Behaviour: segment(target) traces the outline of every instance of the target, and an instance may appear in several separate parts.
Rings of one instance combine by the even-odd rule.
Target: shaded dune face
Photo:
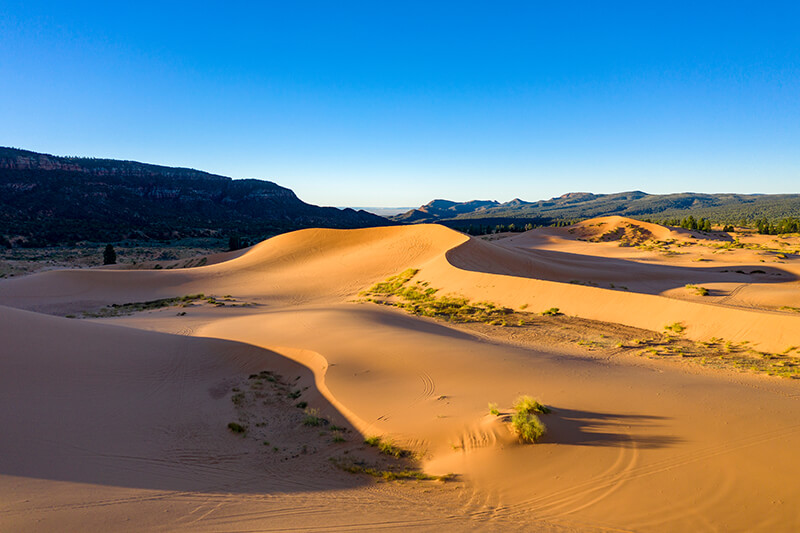
[[[122,523],[122,529],[219,530],[309,529],[323,525],[332,529],[543,530],[790,530],[800,525],[800,463],[795,456],[800,440],[797,382],[595,354],[573,345],[527,341],[512,327],[495,336],[357,300],[363,289],[410,268],[439,292],[537,312],[556,306],[569,315],[656,331],[673,322],[684,323],[687,337],[702,341],[717,336],[775,351],[800,343],[800,316],[774,309],[798,300],[798,268],[792,263],[735,262],[737,255],[693,262],[692,244],[684,256],[663,257],[601,237],[609,234],[692,241],[687,233],[611,216],[570,228],[542,229],[487,243],[437,225],[341,230],[306,229],[272,238],[217,264],[181,270],[139,271],[111,270],[54,271],[0,282],[0,423],[11,431],[0,442],[0,530],[82,530]],[[375,484],[370,478],[340,472],[328,460],[357,456],[376,462],[381,455],[360,443],[375,434],[415,452],[418,465],[431,474],[460,473],[458,483]],[[250,303],[246,308],[197,303],[100,320],[72,320],[56,316],[118,304],[200,293]],[[488,413],[489,401],[507,415],[517,395],[535,394],[554,411],[541,417],[549,431],[537,445],[522,446],[502,418]],[[306,405],[343,430],[347,442],[334,442],[330,431],[301,422]],[[268,368],[286,387],[263,397],[252,377]],[[709,296],[692,295],[686,284],[708,285]],[[232,420],[249,426],[245,437],[227,429]],[[234,399],[239,392],[247,398],[245,408]]]
[[[4,408],[0,412],[2,427],[17,428],[0,441],[0,475],[164,491],[218,491],[251,493],[304,490],[315,487],[313,476],[302,481],[288,469],[280,477],[255,473],[277,469],[248,455],[245,443],[230,438],[225,429],[228,420],[236,420],[229,397],[237,377],[270,368],[279,373],[301,377],[304,383],[314,381],[308,369],[270,351],[234,342],[159,333],[56,318],[0,307],[4,355],[0,362],[0,382]],[[356,487],[358,479],[343,479]],[[34,336],[29,332],[48,332]]]
[[[757,264],[743,265],[737,268],[738,272],[718,266],[695,266],[651,264],[627,260],[556,251],[518,248],[510,244],[503,246],[477,240],[472,240],[447,252],[447,259],[455,267],[465,270],[525,278],[562,282],[576,282],[591,283],[598,286],[602,283],[609,289],[612,282],[637,292],[658,294],[668,289],[682,287],[690,283],[750,283],[756,280],[760,284],[767,285],[797,282],[799,278],[796,273],[779,268]]]

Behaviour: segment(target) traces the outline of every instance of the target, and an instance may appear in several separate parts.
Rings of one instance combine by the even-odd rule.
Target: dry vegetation
[[[198,303],[211,305],[217,307],[250,307],[256,304],[245,302],[241,302],[228,295],[221,298],[201,294],[186,295],[181,297],[167,298],[141,302],[134,302],[122,304],[112,304],[95,311],[83,311],[80,315],[68,314],[66,318],[106,318],[131,315],[139,312],[156,310],[169,307],[188,307]]]
[[[680,360],[709,367],[757,373],[800,380],[800,347],[789,347],[781,353],[760,352],[747,341],[736,343],[715,338],[707,342],[696,342],[682,337],[687,327],[681,321],[665,325],[663,333],[563,315],[558,308],[553,307],[537,313],[527,311],[527,305],[518,311],[488,302],[471,303],[467,298],[457,295],[437,296],[438,289],[431,288],[427,282],[417,280],[411,283],[418,271],[410,269],[373,286],[361,293],[365,301],[397,307],[417,315],[432,317],[475,330],[490,337],[530,346],[577,345],[597,354],[611,356],[632,355],[669,360]],[[706,296],[707,289],[693,285],[687,285],[699,295]],[[797,308],[783,308],[789,312]]]
[[[272,460],[285,461],[307,455],[324,454],[330,463],[339,469],[351,473],[368,475],[384,481],[409,480],[434,480],[447,481],[455,479],[455,475],[437,476],[429,475],[421,471],[416,454],[380,436],[369,437],[361,441],[353,437],[353,430],[347,425],[334,423],[316,408],[308,407],[308,401],[295,402],[306,394],[309,388],[296,386],[299,377],[290,380],[272,370],[264,370],[239,382],[230,389],[230,399],[236,410],[237,418],[227,424],[227,428],[232,434],[254,441]]]
[[[118,268],[152,268],[157,269],[190,268],[204,265],[206,260],[203,256],[224,251],[227,243],[220,239],[184,239],[167,243],[155,242],[139,242],[133,241],[114,244],[117,257]],[[83,245],[36,248],[25,248],[17,247],[10,249],[0,248],[0,279],[16,277],[43,271],[70,268],[88,268],[103,265],[103,250],[106,244],[88,243]]]

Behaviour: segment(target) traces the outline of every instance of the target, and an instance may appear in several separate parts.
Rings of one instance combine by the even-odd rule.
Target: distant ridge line
[[[765,218],[774,221],[785,218],[800,217],[800,194],[749,194],[727,193],[707,194],[690,192],[658,195],[636,190],[609,194],[599,194],[584,192],[572,192],[547,200],[528,202],[517,198],[505,203],[489,200],[475,200],[467,202],[457,202],[441,199],[437,199],[417,208],[391,218],[396,221],[410,223],[428,223],[437,222],[452,226],[474,223],[498,223],[504,221],[522,221],[546,224],[563,221],[571,221],[611,215],[618,215],[632,218],[662,220],[685,217],[690,214],[697,218],[703,217],[718,223],[737,223]]]

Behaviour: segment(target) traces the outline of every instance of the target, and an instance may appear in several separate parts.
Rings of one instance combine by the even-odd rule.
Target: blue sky
[[[380,2],[170,3],[14,2],[0,1],[0,144],[56,154],[107,157],[197,168],[229,176],[266,178],[293,189],[303,200],[322,205],[415,206],[436,198],[454,199],[539,200],[572,191],[611,192],[636,189],[652,192],[800,192],[800,4],[793,2],[545,2]]]

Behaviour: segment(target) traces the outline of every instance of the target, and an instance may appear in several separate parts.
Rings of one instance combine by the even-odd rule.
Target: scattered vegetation
[[[387,481],[406,480],[431,481],[452,481],[457,477],[453,474],[449,474],[442,476],[437,476],[426,474],[423,472],[405,467],[390,469],[381,469],[373,466],[369,466],[362,462],[347,462],[340,460],[331,459],[332,463],[339,468],[347,472],[357,474],[364,474]]]
[[[490,414],[494,415],[495,416],[499,416],[500,414],[497,403],[489,403],[488,406]]]
[[[652,358],[675,358],[709,367],[765,374],[785,378],[800,378],[800,359],[792,352],[797,352],[797,348],[792,346],[780,353],[770,353],[757,350],[747,341],[737,343],[719,338],[714,338],[705,342],[696,342],[670,334],[664,335],[654,334],[650,339],[637,339],[621,343],[617,346],[623,350],[634,350],[635,354]]]
[[[308,408],[304,410],[305,416],[303,420],[303,425],[308,426],[315,426],[313,427],[321,426],[328,423],[328,421],[320,416],[318,410],[313,408]]]
[[[616,353],[630,352],[647,357],[675,357],[702,365],[748,371],[784,377],[800,378],[800,354],[769,354],[755,350],[745,344],[735,344],[729,341],[721,341],[709,343],[697,343],[683,337],[687,327],[683,322],[676,322],[666,325],[663,333],[654,332],[575,317],[563,316],[558,308],[551,308],[541,313],[515,311],[485,302],[481,304],[496,309],[505,309],[500,318],[477,314],[446,314],[438,315],[421,311],[427,304],[421,305],[419,301],[409,302],[404,299],[407,288],[413,299],[421,292],[429,291],[431,299],[435,299],[435,289],[430,288],[428,282],[418,281],[408,287],[409,283],[416,274],[417,270],[408,270],[363,292],[362,296],[369,296],[366,301],[403,308],[420,315],[434,316],[491,335],[504,335],[487,326],[514,324],[523,329],[525,336],[540,339],[549,344],[555,341],[585,347],[592,351],[612,350]],[[800,307],[785,306],[780,310],[800,313]],[[743,274],[759,274],[761,270],[736,271]],[[472,306],[465,297],[459,301],[467,306]],[[610,329],[617,332],[609,337]],[[447,299],[460,298],[448,295]],[[594,332],[594,338],[586,338]]]
[[[231,298],[227,298],[220,300],[212,296],[207,296],[200,293],[178,297],[158,299],[154,300],[121,304],[113,304],[92,312],[86,311],[82,312],[82,318],[105,318],[130,315],[138,312],[151,311],[171,307],[187,307],[197,302],[204,302],[219,307],[223,306],[238,307],[243,307],[253,305],[248,303],[240,303]]]
[[[535,313],[523,312],[529,305],[524,303],[518,311],[488,301],[472,302],[467,298],[459,295],[449,295],[437,296],[438,289],[429,287],[429,282],[418,280],[410,284],[413,277],[419,272],[415,269],[409,269],[399,274],[379,283],[360,293],[364,301],[401,308],[416,315],[439,318],[454,323],[483,323],[495,326],[507,327],[511,324],[520,327],[534,323]],[[558,308],[553,307],[542,312],[541,316],[554,317],[562,314]]]
[[[675,322],[664,327],[665,331],[671,332],[678,335],[682,334],[686,330],[686,326],[682,324],[684,323],[679,322]]]
[[[370,446],[376,447],[381,441],[381,437],[377,436],[371,436],[365,438],[364,443]]]
[[[692,284],[687,284],[685,287],[688,289],[694,290],[698,295],[703,296],[707,296],[709,295],[709,291],[707,288],[700,286]]]
[[[427,282],[417,281],[411,285],[407,285],[419,270],[409,269],[400,274],[389,278],[385,281],[376,284],[360,294],[368,301],[402,308],[416,315],[443,318],[455,323],[478,322],[489,323],[493,325],[506,326],[508,316],[512,314],[514,310],[488,302],[479,302],[473,303],[465,297],[454,295],[435,296],[439,289],[430,288]]]
[[[365,438],[364,443],[373,447],[377,447],[382,454],[398,458],[411,457],[412,453],[408,450],[399,447],[395,445],[390,441],[385,441],[379,436],[373,436]]]

